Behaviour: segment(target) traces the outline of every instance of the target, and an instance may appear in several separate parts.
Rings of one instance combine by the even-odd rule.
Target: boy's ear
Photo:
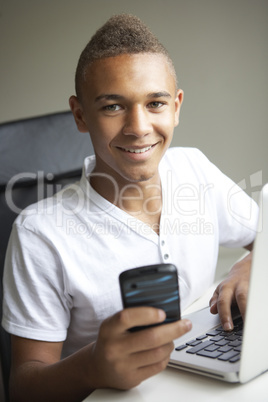
[[[184,94],[183,90],[179,89],[177,92],[177,95],[175,99],[175,128],[179,123],[180,109],[183,101],[184,95]]]
[[[87,132],[89,131],[84,120],[83,116],[83,112],[82,107],[77,97],[73,95],[73,96],[70,97],[69,102],[70,108],[73,114],[77,127],[80,132]]]

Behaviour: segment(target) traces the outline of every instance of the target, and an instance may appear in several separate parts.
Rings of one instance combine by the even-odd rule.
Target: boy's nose
[[[142,137],[152,132],[152,125],[149,118],[148,111],[145,110],[141,107],[133,107],[132,109],[128,111],[126,118],[125,124],[123,129],[123,133],[126,135],[133,135],[137,137]]]

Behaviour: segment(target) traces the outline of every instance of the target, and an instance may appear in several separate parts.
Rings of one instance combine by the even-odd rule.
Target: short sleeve
[[[256,234],[259,210],[257,203],[236,184],[211,162],[199,151],[197,151],[199,156],[197,156],[203,160],[200,164],[206,172],[207,180],[211,185],[214,190],[215,203],[217,212],[218,229],[219,233],[219,244],[223,246],[235,248],[236,247],[243,247],[248,245],[254,241]]]
[[[60,258],[49,239],[43,237],[19,224],[14,223],[7,251],[3,282],[3,287],[4,293],[2,326],[10,333],[18,336],[45,341],[65,341],[70,320],[70,315],[71,301],[65,291],[64,280],[64,276],[62,271]]]

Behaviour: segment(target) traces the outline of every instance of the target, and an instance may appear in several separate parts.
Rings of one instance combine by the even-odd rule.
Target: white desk
[[[166,370],[142,383],[137,387],[129,391],[122,391],[107,389],[96,390],[83,401],[86,402],[118,402],[122,401],[127,402],[164,402],[167,400],[169,402],[177,401],[184,402],[262,402],[268,402],[268,372],[245,384],[232,384],[182,371],[171,368],[167,368]],[[189,313],[207,305],[215,285],[205,295],[184,312]]]
[[[87,397],[84,402],[118,402],[122,401],[127,402],[171,402],[175,401],[186,402],[268,402],[268,372],[243,385],[226,383],[216,380],[194,374],[181,371],[169,367],[165,371],[145,381],[137,387],[129,391],[105,390],[97,390]]]

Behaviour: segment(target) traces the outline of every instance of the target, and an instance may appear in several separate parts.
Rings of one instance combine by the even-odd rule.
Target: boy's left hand
[[[244,320],[247,298],[252,257],[252,251],[247,256],[233,266],[226,279],[219,284],[214,292],[209,304],[211,313],[214,314],[219,313],[221,322],[224,330],[229,331],[233,329],[233,324],[231,312],[231,307],[236,304]]]

